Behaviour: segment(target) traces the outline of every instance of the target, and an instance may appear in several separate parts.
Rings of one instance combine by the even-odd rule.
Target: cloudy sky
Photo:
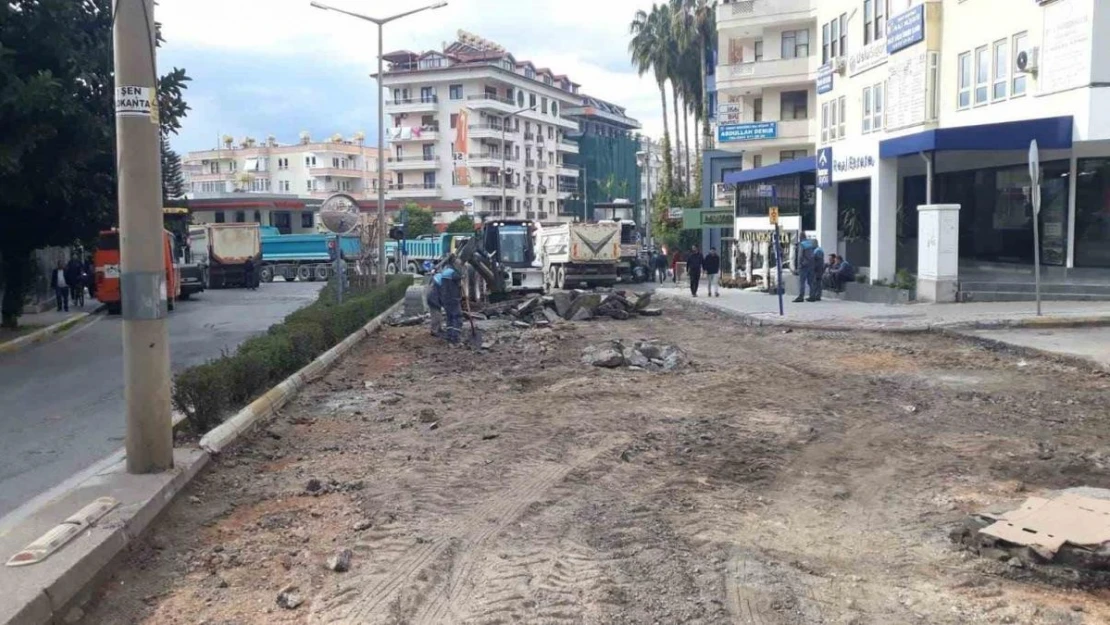
[[[157,15],[168,43],[159,50],[159,64],[163,71],[184,66],[193,80],[185,96],[192,109],[172,147],[181,152],[214,147],[222,134],[260,139],[272,133],[282,142],[294,142],[304,129],[319,137],[365,131],[369,139],[376,137],[376,85],[369,75],[375,69],[377,38],[374,24],[309,7],[309,0],[159,0]],[[628,25],[637,9],[651,7],[651,0],[563,0],[557,3],[537,0],[450,0],[448,7],[408,17],[385,26],[385,51],[439,49],[443,42],[453,40],[461,28],[501,44],[520,60],[530,60],[581,83],[584,92],[624,105],[650,135],[661,135],[662,123],[658,91],[650,76],[638,77],[627,56]],[[386,16],[428,4],[431,0],[328,0],[336,6],[374,16]]]

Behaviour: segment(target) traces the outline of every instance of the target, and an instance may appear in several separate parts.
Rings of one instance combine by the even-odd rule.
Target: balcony
[[[781,88],[793,86],[810,85],[816,80],[820,58],[814,54],[804,58],[782,59],[718,66],[717,83],[719,90],[734,90],[733,95],[755,95],[761,93],[764,88]]]
[[[480,168],[495,168],[500,169],[502,165],[502,155],[498,153],[481,153],[468,155],[467,160],[467,165],[471,167]],[[511,160],[506,156],[506,161]]]
[[[413,127],[391,127],[386,130],[386,139],[392,143],[419,142],[435,142],[439,137],[439,125],[430,125],[429,126]]]
[[[546,170],[548,165],[548,163],[544,161],[539,161],[537,165],[537,169],[542,170]]]
[[[430,170],[438,169],[440,161],[439,156],[434,156],[416,155],[418,156],[398,157],[392,157],[388,158],[386,167],[390,170],[395,171]]]
[[[503,193],[500,181],[494,180],[483,180],[485,181],[474,182],[469,185],[471,194],[477,197],[501,197]],[[516,186],[512,183],[506,182],[504,192],[515,190]]]
[[[523,107],[518,107],[515,101],[497,96],[496,94],[467,95],[467,105],[472,109],[491,111],[496,113],[507,114],[514,113]]]
[[[534,143],[536,139],[536,135],[531,132],[524,132],[524,141],[527,143]]]
[[[580,151],[579,145],[576,142],[560,141],[556,143],[558,151],[567,153],[578,154]]]
[[[441,184],[433,183],[417,182],[419,183],[407,183],[401,184],[393,183],[387,186],[387,193],[390,198],[428,198],[439,197],[443,194]]]
[[[561,176],[570,177],[577,177],[580,175],[580,171],[576,168],[568,167],[564,165],[560,165],[557,169],[557,175]]]
[[[729,36],[754,37],[770,26],[778,27],[811,22],[817,17],[816,0],[738,0],[717,5],[717,24],[720,31],[730,31]],[[740,29],[735,34],[732,29]]]
[[[194,174],[189,177],[189,182],[218,182],[234,180],[237,175],[237,173],[208,173]]]
[[[498,124],[469,124],[468,129],[470,139],[493,139],[500,140],[504,134],[506,141],[513,131],[509,127]]]
[[[385,110],[386,114],[418,113],[433,112],[437,111],[438,101],[438,97],[433,95],[413,98],[394,99],[385,101]]]
[[[536,166],[536,160],[532,159],[527,159],[525,162],[525,167],[527,168],[534,169]]]
[[[367,172],[358,169],[348,168],[326,167],[314,167],[308,169],[310,177],[323,177],[352,178],[362,178],[366,176]]]
[[[528,120],[537,121],[546,124],[552,124],[565,129],[577,132],[579,128],[578,122],[570,119],[564,118],[560,116],[553,116],[538,109],[536,110],[528,110],[521,113],[520,116]],[[565,106],[561,102],[560,106]]]

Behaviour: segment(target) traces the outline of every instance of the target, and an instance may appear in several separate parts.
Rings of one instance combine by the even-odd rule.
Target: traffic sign
[[[779,221],[779,207],[775,206],[769,207],[769,217],[771,225],[778,225]]]

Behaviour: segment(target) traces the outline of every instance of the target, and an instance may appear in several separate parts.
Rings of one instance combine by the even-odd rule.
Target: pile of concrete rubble
[[[582,360],[584,364],[605,368],[614,368],[627,367],[634,370],[656,370],[671,371],[684,365],[688,360],[686,353],[676,346],[652,340],[634,341],[613,340],[588,347],[583,351]]]
[[[508,316],[515,319],[514,324],[522,326],[547,326],[560,320],[583,321],[599,318],[626,320],[634,316],[658,316],[662,314],[662,309],[650,307],[653,292],[637,293],[626,291],[598,292],[576,290],[556,292],[550,295],[535,295],[522,300],[514,300],[485,307],[481,314],[488,318],[504,317]]]

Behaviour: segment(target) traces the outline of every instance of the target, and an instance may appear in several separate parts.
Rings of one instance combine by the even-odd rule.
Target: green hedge
[[[314,303],[287,316],[284,321],[271,327],[267,333],[244,341],[235,352],[182,371],[174,378],[173,405],[186,416],[195,432],[203,433],[218,425],[227,414],[246,405],[384,312],[403,298],[406,290],[413,283],[410,275],[391,276],[385,288],[355,285],[346,292],[343,304],[336,304],[334,281],[324,288]]]

